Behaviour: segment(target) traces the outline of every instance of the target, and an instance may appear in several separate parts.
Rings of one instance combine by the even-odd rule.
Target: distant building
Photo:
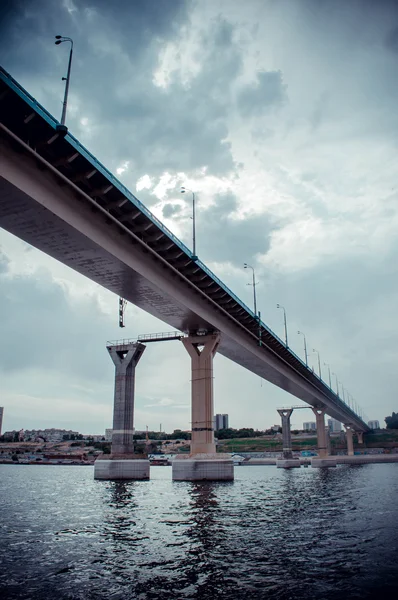
[[[342,428],[342,426],[340,422],[335,419],[328,419],[328,421],[327,421],[330,433],[336,433],[341,432]]]
[[[105,436],[102,434],[83,434],[82,437],[84,441],[91,441],[96,442],[105,441]]]
[[[307,430],[316,431],[316,422],[304,422],[303,425],[303,430]]]
[[[372,420],[368,422],[368,424],[369,428],[374,429],[380,429],[380,425],[378,420]]]
[[[216,414],[214,417],[214,430],[217,431],[221,429],[228,429],[229,427],[229,418],[228,414]]]
[[[272,431],[275,432],[279,432],[279,431],[281,428],[281,426],[279,425],[273,425],[271,428]]]
[[[25,430],[23,433],[23,439],[26,441],[34,441],[39,438],[41,438],[47,442],[60,442],[66,439],[76,439],[80,432],[75,431],[62,429],[52,428],[42,430]]]
[[[107,428],[109,429],[105,429],[105,440],[108,442],[112,442],[112,439],[113,429]]]
[[[1,436],[2,428],[2,424],[4,408],[2,407],[0,407],[0,434]]]

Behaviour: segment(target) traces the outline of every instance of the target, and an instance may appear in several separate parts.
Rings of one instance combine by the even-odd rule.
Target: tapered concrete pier
[[[111,453],[96,460],[94,467],[94,479],[122,480],[149,479],[149,460],[141,455],[135,455],[133,438],[134,426],[134,403],[135,381],[135,369],[145,349],[145,345],[138,342],[117,342],[106,347],[115,365],[115,380],[113,426]]]
[[[347,425],[345,425],[346,431],[347,451],[348,456],[354,456],[353,436],[353,431],[351,427]]]
[[[290,425],[290,419],[293,409],[278,409],[278,413],[280,414],[282,423],[283,452],[283,459],[276,459],[276,466],[279,468],[300,468],[300,460],[293,457],[292,450],[291,432]]]
[[[220,333],[215,333],[202,336],[194,335],[181,339],[191,358],[192,377],[191,382],[192,422],[191,450],[188,456],[177,456],[172,463],[172,480],[192,481],[205,480],[230,480],[234,479],[233,462],[229,454],[217,454],[214,438],[214,430],[213,419],[214,411],[213,388],[213,360],[220,342]]]
[[[363,444],[363,433],[364,432],[361,431],[357,432],[358,444]]]
[[[311,463],[312,467],[316,468],[325,467],[336,467],[337,463],[335,458],[330,456],[330,451],[328,448],[328,438],[325,425],[325,408],[312,408],[316,419],[318,453],[317,457],[312,458]],[[330,446],[330,439],[329,444]]]

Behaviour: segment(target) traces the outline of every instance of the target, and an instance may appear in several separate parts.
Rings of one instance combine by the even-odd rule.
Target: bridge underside
[[[291,394],[313,406],[325,405],[329,415],[345,423],[352,423],[357,430],[364,430],[363,422],[341,403],[341,406],[294,370],[272,350],[258,344],[258,339],[229,315],[227,310],[218,309],[204,293],[148,248],[137,236],[133,236],[119,223],[42,160],[33,152],[2,133],[0,152],[0,225],[11,233],[165,322],[172,327],[185,332],[195,332],[199,329],[222,332],[222,337],[218,352]]]

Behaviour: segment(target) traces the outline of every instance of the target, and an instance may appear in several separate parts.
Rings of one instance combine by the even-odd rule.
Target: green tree
[[[387,429],[398,429],[398,413],[392,412],[392,415],[385,418]]]

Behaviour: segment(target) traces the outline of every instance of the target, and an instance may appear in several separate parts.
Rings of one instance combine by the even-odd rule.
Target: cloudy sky
[[[381,420],[397,408],[398,323],[396,316],[398,295],[398,4],[390,0],[131,0],[6,0],[0,7],[0,63],[56,117],[60,116],[69,46],[54,46],[54,34],[68,35],[75,41],[67,123],[71,132],[130,188],[169,228],[191,247],[190,198],[179,193],[182,184],[197,192],[197,251],[201,259],[249,305],[253,292],[243,262],[254,265],[258,284],[258,307],[269,326],[283,338],[283,313],[275,307],[280,302],[287,310],[290,346],[303,357],[301,329],[307,336],[311,364],[317,365],[314,347],[368,416]],[[124,332],[117,327],[117,297],[0,229],[0,350],[1,404],[5,406],[4,428],[63,427],[98,434],[112,424],[113,367],[105,348],[106,340],[163,330],[168,327],[133,306],[128,306]],[[137,371],[136,428],[188,429],[190,425],[190,361],[180,343],[149,345]],[[276,407],[300,402],[218,355],[215,361],[215,411],[229,413],[231,426],[264,428],[278,422]],[[295,427],[312,417],[305,409],[292,416]]]

